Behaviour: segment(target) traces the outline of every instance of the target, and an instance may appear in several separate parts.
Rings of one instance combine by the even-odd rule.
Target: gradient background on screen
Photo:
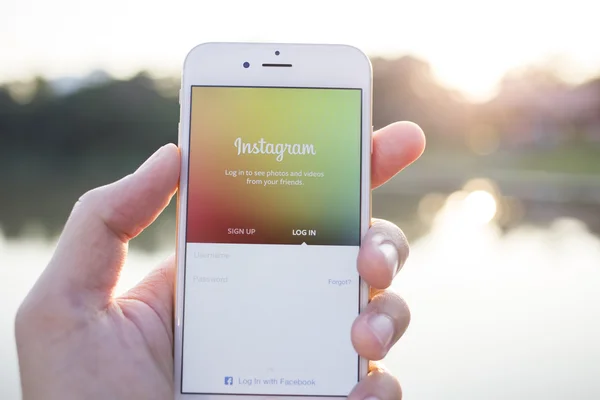
[[[281,244],[358,245],[360,239],[361,89],[263,88],[249,87],[196,87],[192,87],[187,227],[187,243],[236,243]],[[325,176],[320,178],[302,176],[303,186],[275,185],[267,186],[246,184],[246,176],[228,177],[224,170],[324,172]],[[313,144],[317,155],[284,155],[283,161],[278,162],[275,155],[259,154],[238,154],[233,142],[240,136],[245,143],[253,143],[262,139],[270,143]],[[228,235],[228,228],[255,228],[255,235]],[[292,229],[317,229],[317,236],[292,236]],[[280,177],[268,178],[252,178],[280,180]],[[299,178],[285,177],[291,181]]]

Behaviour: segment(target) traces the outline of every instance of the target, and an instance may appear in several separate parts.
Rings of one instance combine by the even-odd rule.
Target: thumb
[[[40,290],[50,296],[66,297],[69,303],[86,306],[103,307],[108,303],[126,257],[128,241],[136,236],[145,228],[152,223],[169,202],[177,188],[180,168],[180,160],[178,148],[172,143],[161,148],[144,163],[137,171],[114,183],[92,190],[84,195],[76,204],[67,222],[51,261],[33,290]]]

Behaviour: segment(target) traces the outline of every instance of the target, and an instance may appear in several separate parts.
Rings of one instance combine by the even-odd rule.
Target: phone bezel
[[[228,86],[351,88],[362,89],[361,198],[361,237],[365,235],[371,223],[371,186],[372,120],[372,68],[368,57],[357,48],[346,45],[261,43],[206,43],[197,46],[188,53],[184,65],[179,96],[180,108],[179,143],[181,154],[180,184],[177,199],[177,232],[174,329],[174,386],[176,399],[232,400],[241,397],[250,400],[259,398],[273,400],[279,398],[295,399],[299,397],[318,400],[341,398],[334,396],[263,395],[197,394],[181,394],[183,292],[185,260],[185,231],[186,225],[191,87],[197,85]],[[361,280],[359,310],[363,310],[369,299],[369,286]],[[368,373],[368,360],[360,358],[358,376],[362,379]],[[263,67],[262,64],[291,64],[291,67]],[[242,66],[246,62],[251,63],[249,68]]]

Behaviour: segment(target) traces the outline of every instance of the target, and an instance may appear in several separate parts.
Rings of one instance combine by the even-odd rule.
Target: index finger
[[[425,136],[421,128],[417,125],[411,122],[396,122],[385,127],[373,133],[373,151],[371,165],[371,187],[374,189],[382,185],[396,175],[396,174],[419,158],[423,152],[425,147]]]

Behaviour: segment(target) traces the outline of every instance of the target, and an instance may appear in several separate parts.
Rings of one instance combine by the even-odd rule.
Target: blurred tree
[[[5,158],[11,150],[10,147],[15,141],[14,135],[16,122],[20,109],[19,105],[15,102],[7,88],[0,88],[0,159]]]
[[[410,56],[406,56],[395,60],[373,59],[374,78],[373,85],[374,98],[373,102],[374,112],[373,116],[375,128],[379,128],[398,120],[410,120],[419,124],[428,134],[428,146],[435,147],[438,142],[443,142],[445,146],[450,143],[460,147],[465,142],[462,140],[468,115],[468,108],[466,103],[458,94],[447,89],[438,83],[428,63]]]
[[[45,102],[50,101],[54,98],[54,93],[51,86],[44,78],[40,77],[36,77],[34,81],[34,87],[33,96],[31,102],[33,105]]]
[[[78,196],[93,187],[104,184],[130,172],[146,157],[164,143],[177,141],[178,106],[175,92],[170,96],[160,95],[154,87],[153,81],[147,73],[141,73],[127,81],[114,80],[94,85],[88,85],[73,93],[63,96],[56,96],[48,82],[40,78],[35,79],[33,93],[28,103],[20,104],[14,101],[7,88],[0,89],[0,171],[0,184],[3,189],[0,196],[0,224],[8,234],[15,235],[29,221],[42,221],[51,227],[50,234],[56,234]]]

